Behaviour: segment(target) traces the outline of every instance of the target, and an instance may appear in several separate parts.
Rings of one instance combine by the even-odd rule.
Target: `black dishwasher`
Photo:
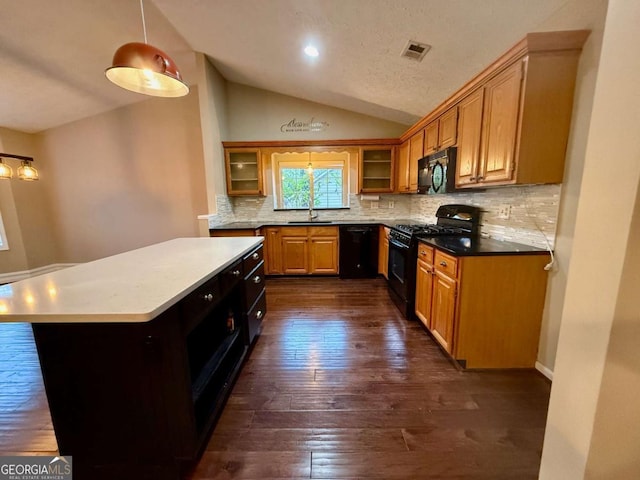
[[[341,225],[340,231],[339,274],[340,278],[371,278],[376,276],[378,272],[378,225]]]

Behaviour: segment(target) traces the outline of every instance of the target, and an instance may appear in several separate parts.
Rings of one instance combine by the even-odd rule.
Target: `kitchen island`
[[[128,252],[4,286],[0,291],[0,321],[31,322],[33,329],[60,454],[73,456],[75,479],[179,479],[185,466],[198,457],[221,410],[254,337],[248,334],[249,312],[260,304],[259,318],[263,318],[265,293],[260,275],[262,264],[262,237],[240,238],[182,238]],[[245,273],[251,277],[251,289],[245,286]]]

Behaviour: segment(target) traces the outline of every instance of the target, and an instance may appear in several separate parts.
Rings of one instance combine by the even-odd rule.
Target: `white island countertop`
[[[203,238],[180,238],[123,253],[6,285],[0,285],[0,322],[63,323],[98,323],[145,322],[154,318],[261,243],[264,237],[225,237]]]

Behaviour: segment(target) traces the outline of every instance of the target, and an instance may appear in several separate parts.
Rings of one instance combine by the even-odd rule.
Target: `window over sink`
[[[313,209],[344,208],[348,206],[349,181],[348,177],[349,167],[349,152],[307,152],[295,153],[272,153],[274,192],[274,209],[305,209],[309,208],[311,193],[311,185],[313,185]]]

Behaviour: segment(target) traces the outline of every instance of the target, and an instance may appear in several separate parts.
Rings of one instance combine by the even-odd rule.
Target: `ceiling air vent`
[[[432,46],[425,44],[410,40],[406,45],[402,52],[401,56],[417,61],[421,61]]]

